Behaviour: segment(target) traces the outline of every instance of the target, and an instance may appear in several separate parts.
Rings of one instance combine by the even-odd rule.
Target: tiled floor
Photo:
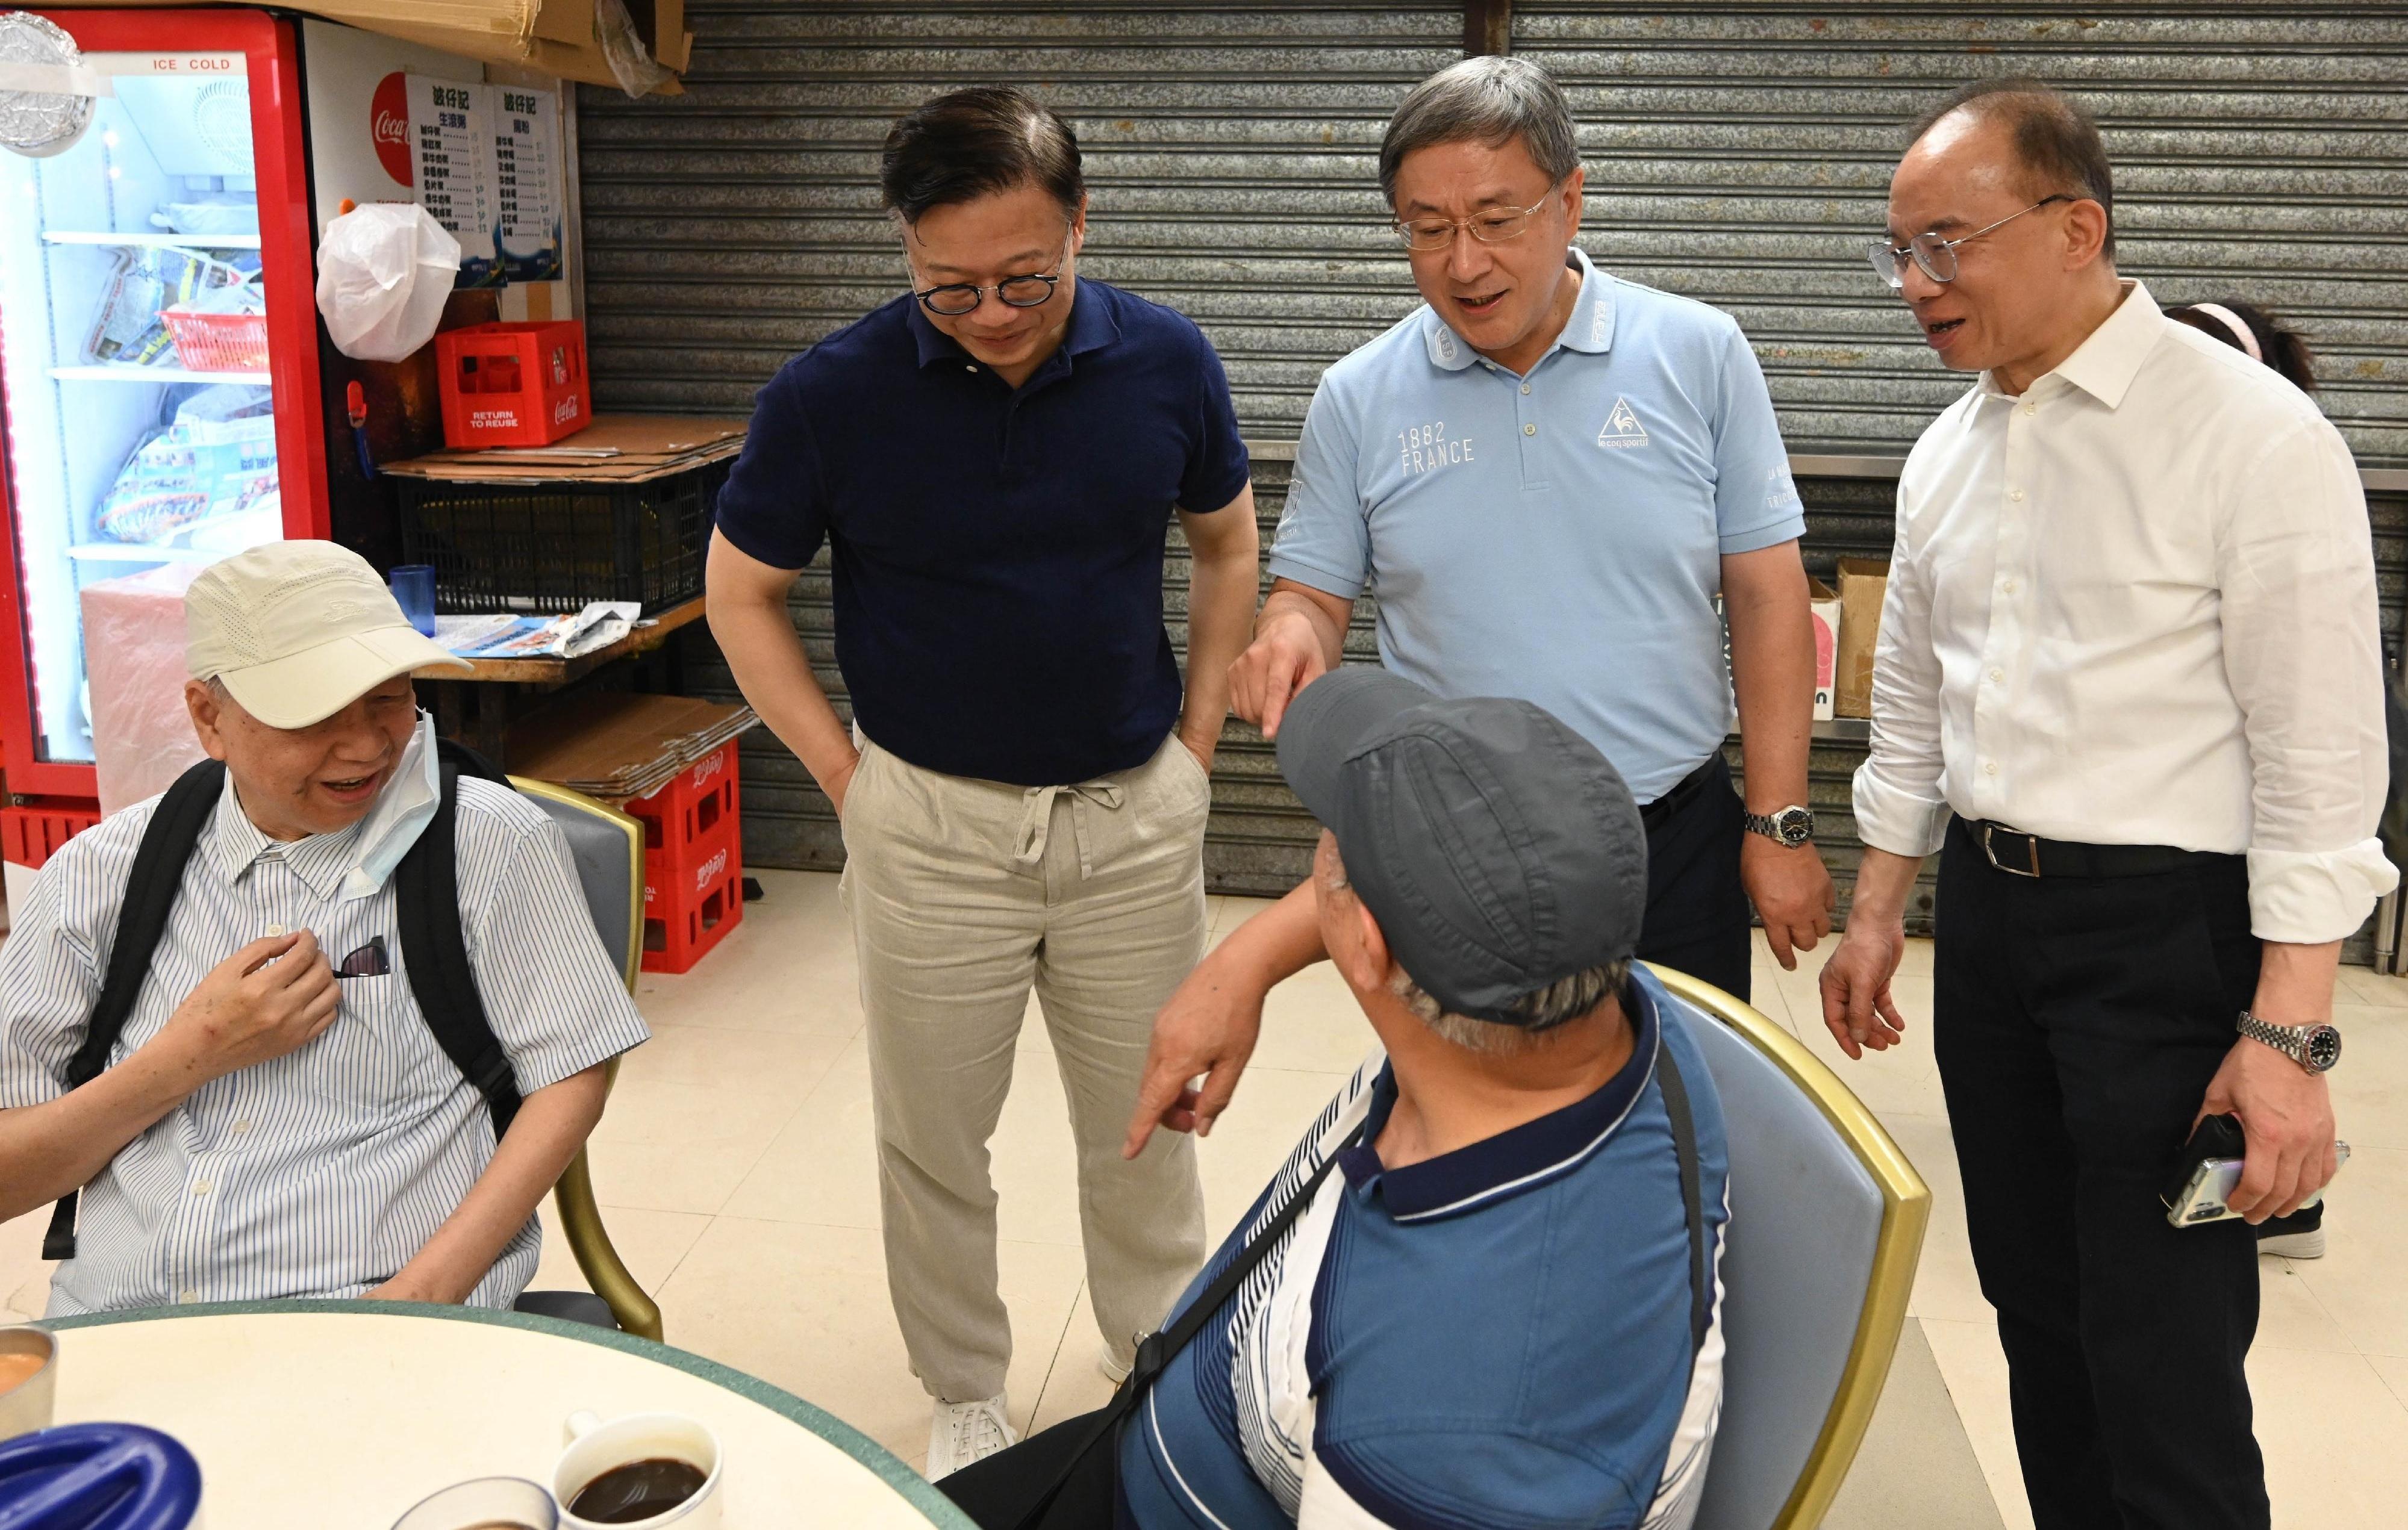
[[[665,1309],[670,1340],[767,1379],[837,1412],[915,1464],[924,1451],[928,1403],[908,1368],[887,1302],[868,1119],[867,1074],[851,949],[830,876],[770,872],[742,927],[687,978],[646,977],[638,998],[657,1037],[629,1058],[594,1147],[595,1177],[617,1246]],[[2252,1367],[2278,1526],[2327,1530],[2393,1526],[2408,1495],[2408,983],[2346,970],[2340,1019],[2351,1051],[2334,1083],[2342,1127],[2357,1154],[2335,1193],[2329,1257],[2312,1264],[2264,1260],[2265,1310]],[[1820,1025],[1812,973],[1783,974],[1759,949],[1756,1004],[1828,1058],[1872,1107],[1933,1186],[1936,1210],[1911,1308],[2007,1526],[2028,1526],[2007,1419],[2004,1364],[1968,1256],[1944,1111],[1925,1034],[1913,1032],[1904,1051],[1849,1065]],[[1050,1050],[1033,1010],[994,1154],[1001,1198],[1001,1268],[1017,1339],[1010,1387],[1015,1422],[1045,1423],[1100,1404],[1110,1390],[1094,1365],[1099,1341],[1085,1302],[1068,1131]],[[1350,996],[1325,966],[1294,979],[1272,995],[1259,1049],[1233,1108],[1199,1153],[1215,1237],[1232,1222],[1370,1041]],[[48,1274],[36,1256],[41,1216],[0,1225],[0,1321],[41,1310]],[[1897,987],[1910,1019],[1928,1021],[1929,949],[1918,943]],[[552,1237],[538,1284],[579,1285],[575,1265]],[[1250,899],[1212,900],[1216,939],[1257,908]]]

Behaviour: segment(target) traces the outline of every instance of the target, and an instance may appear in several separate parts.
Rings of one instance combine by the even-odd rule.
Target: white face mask
[[[380,891],[423,831],[439,806],[440,770],[432,715],[421,712],[419,723],[394,774],[362,823],[354,852],[355,858],[337,893],[338,903],[367,897]]]

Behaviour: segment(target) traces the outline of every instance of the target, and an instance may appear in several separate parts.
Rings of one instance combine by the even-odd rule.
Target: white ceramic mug
[[[56,1341],[50,1333],[35,1325],[0,1327],[0,1354],[38,1360],[38,1366],[15,1385],[0,1391],[0,1440],[47,1428],[53,1423],[57,1359]],[[12,1358],[10,1370],[22,1367],[26,1361]]]
[[[561,1530],[713,1530],[720,1524],[723,1452],[715,1433],[698,1421],[677,1413],[638,1413],[605,1423],[593,1412],[579,1411],[566,1422],[566,1445],[552,1476],[552,1491],[559,1504]],[[607,1472],[624,1465],[663,1457],[683,1461],[705,1473],[705,1481],[690,1497],[675,1508],[642,1521],[606,1524],[586,1521],[569,1510],[578,1494]]]
[[[551,1494],[540,1484],[519,1478],[488,1478],[463,1482],[437,1493],[417,1504],[394,1525],[392,1530],[457,1530],[494,1525],[518,1526],[525,1530],[557,1530],[561,1514]]]

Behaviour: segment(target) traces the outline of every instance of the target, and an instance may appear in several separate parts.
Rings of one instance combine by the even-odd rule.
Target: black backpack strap
[[[1711,1267],[1706,1247],[1701,1200],[1701,1174],[1689,1098],[1670,1046],[1660,1044],[1657,1058],[1659,1084],[1674,1140],[1686,1227],[1690,1267],[1690,1320],[1693,1358],[1702,1347],[1711,1322],[1710,1300]]]
[[[150,962],[179,895],[184,868],[223,790],[224,765],[216,760],[204,760],[188,768],[165,792],[145,829],[130,872],[101,989],[79,1047],[68,1064],[64,1082],[71,1093],[102,1074],[147,980]],[[79,1192],[71,1192],[58,1201],[42,1246],[43,1259],[70,1260],[76,1253],[76,1216]]]
[[[483,754],[461,741],[447,737],[437,737],[436,741],[437,755],[440,765],[455,767],[460,775],[509,785],[509,779],[506,773]]]
[[[466,951],[457,879],[456,810],[461,768],[447,752],[441,766],[438,808],[396,870],[396,923],[413,999],[442,1051],[486,1099],[497,1142],[505,1136],[522,1100],[509,1057],[490,1027]]]

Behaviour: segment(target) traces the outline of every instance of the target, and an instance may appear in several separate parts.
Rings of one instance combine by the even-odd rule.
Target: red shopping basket
[[[170,333],[180,365],[193,371],[266,372],[271,363],[265,314],[207,312],[178,307],[161,308],[159,315]]]

